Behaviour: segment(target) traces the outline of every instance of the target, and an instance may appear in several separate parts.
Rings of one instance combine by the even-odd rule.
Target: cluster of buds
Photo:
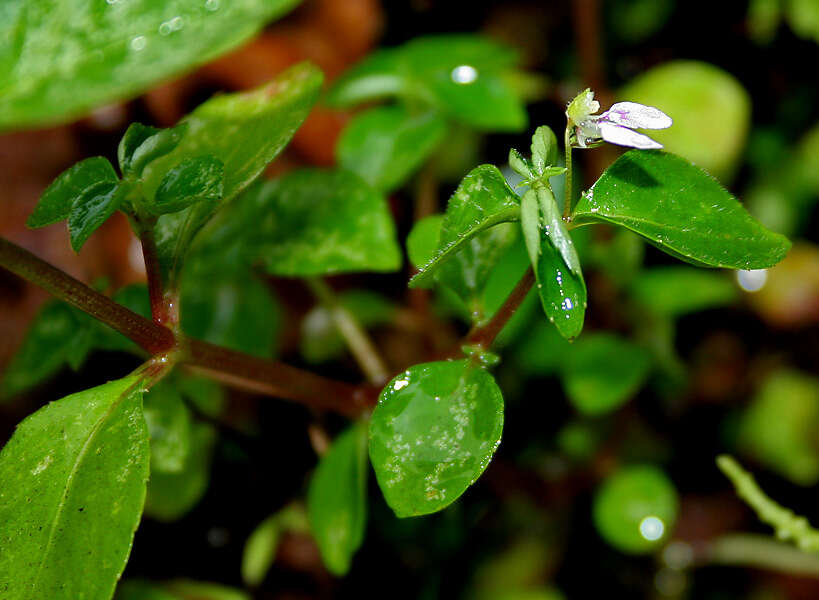
[[[590,148],[605,142],[641,149],[655,149],[662,148],[661,144],[650,138],[632,129],[664,129],[672,126],[672,119],[657,108],[632,102],[620,102],[613,105],[601,115],[594,115],[600,110],[600,104],[594,98],[594,93],[587,88],[573,99],[567,108],[568,125],[572,132],[572,145],[579,148]]]

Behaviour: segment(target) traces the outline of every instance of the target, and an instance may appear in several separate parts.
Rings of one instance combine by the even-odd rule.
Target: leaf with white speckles
[[[576,224],[604,222],[620,225],[632,230],[663,251],[675,257],[699,266],[745,269],[759,269],[773,266],[785,257],[791,244],[785,237],[767,229],[752,217],[732,195],[704,171],[680,157],[659,151],[635,151],[627,153],[609,167],[591,189],[578,202],[573,219]]]
[[[417,516],[439,511],[455,501],[484,471],[500,441],[503,424],[503,398],[492,375],[467,360],[435,362],[415,365],[392,380],[384,389],[372,417],[369,433],[369,452],[379,485],[389,505],[399,517]]]
[[[139,522],[145,497],[149,466],[148,432],[142,410],[142,392],[138,377],[131,376],[71,395],[44,407],[22,422],[0,455],[0,594],[4,600],[28,600],[34,598],[61,600],[109,600],[129,555],[134,533]]]

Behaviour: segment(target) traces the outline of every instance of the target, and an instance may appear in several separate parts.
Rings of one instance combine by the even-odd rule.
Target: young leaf
[[[221,161],[211,156],[198,157],[185,159],[175,167],[166,173],[152,201],[146,204],[146,208],[152,213],[156,215],[178,212],[198,202],[216,203],[222,198],[223,190],[224,167]]]
[[[581,269],[579,257],[563,220],[551,189],[546,184],[538,183],[534,190],[537,197],[544,229],[551,243],[560,254],[566,267],[575,275],[581,276]]]
[[[123,175],[133,174],[140,177],[145,166],[152,161],[171,152],[179,143],[186,128],[184,123],[178,126],[167,129],[159,129],[133,122],[127,129],[118,147],[118,161]]]
[[[581,413],[594,416],[607,413],[620,407],[637,392],[647,377],[651,364],[650,353],[641,347],[615,335],[601,333],[582,336],[568,350],[564,368],[561,374],[566,393],[574,407]]]
[[[353,556],[363,540],[367,515],[366,499],[367,483],[367,426],[363,423],[357,423],[339,436],[321,460],[310,482],[307,505],[309,522],[326,567],[335,575],[342,576],[349,570]]]
[[[0,554],[0,592],[6,600],[26,600],[30,598],[85,598],[89,600],[108,600],[128,558],[134,533],[141,516],[149,467],[148,436],[141,405],[142,390],[139,377],[132,376],[68,396],[43,408],[22,422],[0,454],[0,537],[3,541],[3,550]]]
[[[446,131],[446,121],[435,112],[413,113],[403,106],[390,106],[373,108],[354,117],[342,132],[336,147],[336,156],[341,166],[359,175],[373,187],[387,193],[401,186],[413,172],[422,165],[442,140]]]
[[[415,39],[400,47],[383,50],[370,56],[342,77],[329,92],[328,101],[332,104],[345,106],[388,96],[398,96],[412,104],[420,102],[433,105],[453,119],[479,129],[501,131],[519,131],[525,127],[527,120],[522,101],[516,89],[505,76],[513,72],[518,56],[512,49],[479,36],[469,35],[440,35]]]
[[[153,161],[145,167],[143,179],[145,197],[151,202],[167,173],[179,165],[184,159],[210,155],[224,164],[223,198],[221,202],[201,201],[181,211],[160,216],[155,231],[160,261],[171,285],[176,282],[183,257],[195,235],[219,207],[224,206],[258,177],[267,165],[280,153],[304,120],[318,95],[322,80],[321,71],[304,62],[289,69],[267,84],[251,91],[217,96],[201,105],[183,120],[187,129],[180,143],[172,152]]]
[[[648,269],[640,273],[633,282],[631,289],[634,298],[644,306],[661,315],[676,317],[686,314],[729,304],[737,300],[739,294],[735,285],[724,273],[707,271],[684,266],[671,266]]]
[[[412,367],[389,382],[380,395],[379,403],[373,412],[369,433],[369,454],[380,487],[388,504],[400,518],[437,512],[455,501],[483,472],[499,444],[503,425],[503,398],[493,377],[483,369],[470,364],[469,359],[421,364]]]
[[[532,163],[535,172],[539,175],[543,175],[545,168],[557,165],[558,157],[558,149],[556,136],[550,127],[544,125],[537,128],[532,137],[531,147]]]
[[[149,0],[131,0],[127,2],[102,4],[71,0],[56,4],[50,0],[7,0],[3,6],[3,17],[0,21],[0,40],[4,40],[0,55],[4,91],[0,99],[0,129],[65,121],[94,107],[131,96],[196,65],[203,64],[237,46],[260,30],[265,23],[291,9],[298,0],[236,0],[206,4],[200,0],[179,0],[171,4]]]
[[[783,236],[769,231],[749,215],[737,200],[716,181],[696,166],[679,157],[659,151],[632,150],[618,159],[579,201],[573,219],[577,224],[607,222],[623,226],[639,234],[663,251],[695,265],[741,269],[769,268],[784,258],[790,247],[790,242]]]
[[[131,186],[124,183],[114,183],[106,182],[93,185],[87,189],[74,201],[68,218],[71,246],[78,253],[90,235],[104,223],[123,203],[131,190]]]
[[[148,486],[145,504],[145,514],[159,521],[172,522],[182,517],[198,503],[206,492],[210,479],[210,472],[215,433],[211,426],[201,423],[193,423],[191,432],[190,450],[182,472],[170,473],[158,471],[152,472]]]
[[[40,228],[67,219],[70,214],[74,201],[90,188],[99,184],[115,184],[119,181],[117,175],[109,161],[102,157],[93,157],[84,160],[72,166],[56,178],[44,193],[35,209],[28,219],[26,225],[31,228]]]
[[[181,395],[172,382],[166,379],[153,386],[144,399],[144,413],[150,437],[151,470],[152,476],[158,472],[171,473],[181,472],[189,458],[191,442],[191,418],[190,411],[184,402]]]
[[[448,204],[436,254],[419,271],[410,281],[410,287],[429,287],[432,282],[432,275],[438,272],[442,265],[453,258],[476,235],[500,223],[515,221],[520,218],[520,206],[518,197],[509,186],[500,171],[494,165],[481,165],[466,176],[450,199]]]
[[[253,203],[255,210],[246,234],[245,250],[249,257],[258,257],[269,274],[296,277],[358,271],[395,271],[401,266],[401,254],[395,236],[395,227],[384,198],[353,173],[341,170],[304,169],[292,172],[277,180],[265,183],[241,201]]]

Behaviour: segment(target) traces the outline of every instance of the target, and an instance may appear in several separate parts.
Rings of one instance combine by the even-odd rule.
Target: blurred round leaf
[[[668,151],[682,155],[722,180],[730,180],[744,148],[750,121],[751,102],[747,92],[732,75],[708,63],[692,61],[675,61],[658,66],[644,73],[623,87],[617,95],[618,99],[637,102],[657,107],[673,118],[674,122],[671,128],[652,132],[652,138],[663,144]]]
[[[609,477],[598,491],[594,499],[593,514],[594,523],[599,533],[610,545],[626,553],[637,554],[650,552],[662,543],[675,523],[677,514],[678,500],[675,488],[663,471],[656,467],[647,465],[625,467]]]

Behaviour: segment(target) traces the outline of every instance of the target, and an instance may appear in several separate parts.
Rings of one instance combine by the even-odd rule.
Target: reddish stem
[[[515,287],[504,303],[496,312],[490,321],[484,325],[473,329],[467,336],[464,342],[465,345],[473,345],[488,349],[509,320],[515,313],[525,298],[535,282],[535,276],[532,268],[530,267]]]
[[[151,309],[153,321],[161,325],[165,325],[173,329],[177,327],[179,322],[178,311],[178,303],[175,299],[175,294],[171,291],[166,291],[162,276],[157,248],[153,231],[155,223],[145,223],[139,222],[139,236],[143,252]]]
[[[41,287],[53,295],[98,319],[128,337],[152,355],[167,351],[175,346],[175,338],[171,331],[148,320],[90,288],[83,283],[18,246],[0,237],[0,266]]]

